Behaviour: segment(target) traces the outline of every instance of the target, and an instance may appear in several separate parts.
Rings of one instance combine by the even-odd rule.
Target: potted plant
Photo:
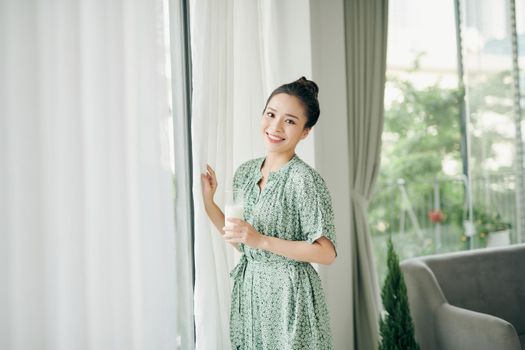
[[[468,237],[472,237],[476,234],[473,222],[467,218],[467,208],[462,205],[456,204],[451,205],[447,206],[443,209],[444,213],[445,221],[447,224],[452,225],[451,224],[461,229],[461,235],[460,239],[462,244],[466,244]]]
[[[446,221],[454,223],[459,227],[463,227],[464,231],[461,237],[461,241],[466,242],[468,236],[471,235],[477,235],[481,243],[489,247],[505,245],[510,244],[510,230],[512,225],[508,222],[502,219],[501,215],[496,212],[490,212],[477,207],[473,208],[473,213],[474,221],[469,225],[472,227],[467,227],[468,222],[465,217],[466,209],[459,205],[452,205],[445,210]],[[466,232],[471,230],[470,235]]]
[[[510,245],[510,230],[512,225],[508,222],[504,221],[499,213],[493,213],[481,212],[476,218],[475,223],[477,231],[481,240],[486,240],[487,247],[492,247],[506,245]]]

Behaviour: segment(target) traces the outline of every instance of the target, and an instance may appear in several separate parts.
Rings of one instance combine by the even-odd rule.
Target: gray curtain
[[[387,22],[388,0],[345,0],[345,26],[348,108],[350,183],[352,207],[351,212],[352,216],[351,237],[353,279],[352,283],[354,308],[354,345],[357,350],[377,349],[379,337],[378,326],[380,309],[382,309],[368,223],[367,208],[378,173],[380,162],[381,138],[383,126],[383,102],[386,64]]]

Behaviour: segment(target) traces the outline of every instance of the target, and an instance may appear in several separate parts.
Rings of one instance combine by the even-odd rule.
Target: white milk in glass
[[[225,219],[232,218],[237,218],[243,220],[244,218],[243,201],[244,197],[242,191],[238,190],[234,191],[229,190],[225,192],[226,197],[225,198]]]
[[[231,204],[225,206],[225,217],[228,218],[237,218],[242,220],[244,218],[243,214],[244,210],[243,208],[243,204]]]
[[[226,221],[224,225],[228,226],[232,224],[226,222],[230,218],[235,218],[239,219],[244,220],[244,208],[243,203],[244,199],[243,192],[239,190],[233,191],[228,189],[225,193],[225,200],[224,213]],[[241,254],[237,249],[233,249],[234,261],[238,262],[241,256]]]

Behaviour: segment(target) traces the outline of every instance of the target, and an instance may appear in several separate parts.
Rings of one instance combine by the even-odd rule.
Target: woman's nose
[[[271,123],[270,125],[272,130],[276,131],[280,131],[282,130],[282,126],[283,122],[282,122],[281,118],[274,118]]]

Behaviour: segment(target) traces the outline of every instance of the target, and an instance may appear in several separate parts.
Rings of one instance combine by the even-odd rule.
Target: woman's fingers
[[[209,165],[207,165],[207,171],[210,175],[214,182],[216,181],[216,175],[214,169]]]
[[[223,236],[224,240],[227,242],[238,243],[242,243],[242,239],[241,239],[240,235],[237,234],[233,232],[226,231],[226,232]]]
[[[207,168],[206,172],[202,173],[201,172],[201,177],[203,185],[204,186],[208,187],[214,191],[217,186],[217,182],[214,170],[207,163]]]
[[[236,236],[235,232],[231,231],[225,231],[224,235],[222,236],[226,239],[228,239],[235,238]]]
[[[223,235],[224,240],[229,241],[234,240],[232,239],[236,239],[236,236],[234,232],[230,231],[225,231],[225,233]]]
[[[201,174],[201,181],[203,185],[210,185],[209,176],[210,175],[205,174]]]
[[[236,227],[235,227],[231,225],[226,224],[223,228],[223,231],[228,232],[234,232],[236,231]]]
[[[213,183],[214,181],[213,177],[210,173],[206,172],[207,173],[201,173],[201,175],[203,178],[204,179],[210,183]]]
[[[241,219],[231,218],[225,218],[225,224],[224,229],[228,229],[230,231],[238,231],[242,229],[242,221],[239,220]]]
[[[233,234],[237,236],[242,236],[248,233],[249,230],[241,223],[233,223],[228,220],[227,220],[223,229],[224,232]]]

